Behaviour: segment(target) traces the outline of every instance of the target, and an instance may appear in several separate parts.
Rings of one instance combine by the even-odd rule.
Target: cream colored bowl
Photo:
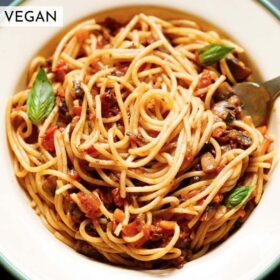
[[[276,264],[280,253],[280,166],[277,165],[267,186],[261,202],[241,229],[214,250],[202,257],[185,265],[182,269],[169,272],[140,272],[111,266],[93,261],[81,255],[54,238],[31,208],[29,200],[15,178],[6,139],[4,113],[8,98],[19,89],[25,87],[25,81],[27,66],[32,57],[37,54],[52,38],[61,32],[61,28],[25,28],[0,28],[0,82],[1,95],[0,110],[1,114],[0,173],[2,177],[0,196],[0,250],[2,262],[20,278],[38,279],[42,280],[47,279],[111,279],[118,280],[159,278],[159,274],[166,279],[252,279],[264,274],[267,269]],[[272,78],[280,74],[280,22],[262,6],[255,1],[234,0],[230,1],[218,0],[171,0],[102,0],[86,1],[60,0],[59,5],[64,6],[64,22],[66,26],[80,19],[91,15],[103,10],[129,5],[147,5],[151,4],[175,8],[206,20],[219,28],[243,46],[247,51],[263,79]],[[270,123],[270,128],[276,139],[276,149],[280,152],[279,105],[278,99]],[[23,5],[49,5],[57,6],[58,2],[53,0],[44,1],[40,0],[25,1]],[[40,51],[51,53],[55,44],[50,43],[48,48]]]

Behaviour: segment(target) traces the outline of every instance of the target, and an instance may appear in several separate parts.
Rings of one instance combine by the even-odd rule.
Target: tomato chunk
[[[81,106],[74,106],[73,109],[73,113],[77,116],[81,116],[82,108]]]
[[[100,211],[99,208],[101,204],[99,200],[96,195],[92,193],[88,194],[88,193],[79,192],[77,195],[78,198],[80,202],[80,208],[83,213],[90,219],[95,219],[100,215]]]
[[[116,188],[112,190],[113,199],[116,206],[120,208],[123,208],[125,200],[121,197],[120,192],[118,188]]]
[[[125,220],[125,215],[123,211],[117,208],[114,212],[113,216],[114,220],[117,220],[115,221],[119,223],[123,222],[124,218]]]
[[[54,70],[55,76],[57,81],[63,83],[66,73],[69,71],[69,67],[67,63],[63,60],[59,60],[56,67],[55,72]]]
[[[142,224],[141,224],[140,220],[136,219],[134,221],[130,223],[123,227],[122,232],[125,236],[131,237],[134,236],[140,232],[142,228]]]
[[[85,40],[89,37],[89,31],[87,30],[82,29],[80,30],[76,33],[76,37],[78,41],[79,44],[83,44]]]
[[[57,126],[56,125],[49,128],[48,128],[43,137],[42,141],[42,145],[46,150],[50,152],[54,152],[55,151],[54,140],[54,135],[55,131],[57,128]]]
[[[85,150],[85,153],[92,157],[96,157],[100,154],[99,153],[95,148],[96,147],[93,146],[89,147],[89,148]]]
[[[210,71],[206,70],[203,70],[203,71],[198,84],[198,88],[204,88],[210,85],[212,81],[211,80],[211,76]]]

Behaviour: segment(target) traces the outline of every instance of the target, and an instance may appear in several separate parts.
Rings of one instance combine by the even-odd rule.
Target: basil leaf
[[[233,189],[225,199],[224,201],[224,205],[228,208],[233,208],[239,205],[244,203],[250,195],[254,189],[254,186],[241,186]]]
[[[230,47],[220,44],[210,44],[205,47],[198,50],[199,56],[199,62],[200,64],[205,66],[210,65],[222,59],[223,58],[235,48]]]
[[[33,123],[37,125],[42,121],[49,115],[53,108],[55,103],[55,98],[52,86],[44,70],[45,69],[40,68],[33,84],[31,90],[28,94],[27,99],[27,114],[29,118]]]

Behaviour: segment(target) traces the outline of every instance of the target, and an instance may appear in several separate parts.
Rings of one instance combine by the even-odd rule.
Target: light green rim
[[[29,280],[29,278],[21,271],[10,262],[5,256],[0,253],[0,265],[6,269],[12,276],[20,280]]]
[[[280,255],[277,256],[279,257],[276,257],[272,263],[273,264],[270,264],[258,277],[257,276],[255,280],[263,280],[265,278],[277,268],[280,264]]]
[[[270,2],[267,0],[258,0],[261,4],[267,8],[271,13],[273,13],[276,18],[280,20],[280,10]]]
[[[16,278],[20,280],[29,280],[29,278],[22,272],[11,263],[5,256],[0,253],[0,264],[12,275]],[[260,280],[264,278],[270,274],[273,270],[275,270],[280,263],[280,254],[272,263],[269,267],[264,270],[256,279],[256,280]],[[272,4],[266,0],[257,0],[264,6],[280,20],[280,10],[279,10]],[[15,0],[9,5],[12,6],[16,6],[21,4],[25,0]]]
[[[26,0],[13,0],[10,4],[9,6],[15,6],[19,5]]]

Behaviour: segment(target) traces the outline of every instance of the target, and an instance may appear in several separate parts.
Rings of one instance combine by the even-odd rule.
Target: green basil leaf
[[[44,69],[40,68],[33,84],[31,90],[28,94],[27,99],[27,114],[30,120],[36,125],[43,121],[51,112],[54,106],[55,102],[55,98],[51,82],[48,79]]]
[[[222,44],[217,44],[213,43],[213,44],[208,45],[205,47],[198,50],[199,56],[199,63],[202,65],[206,66],[215,63],[223,58],[234,49],[234,48],[226,46]]]
[[[224,205],[228,208],[233,208],[239,205],[244,203],[250,195],[254,189],[256,187],[252,186],[241,186],[233,189],[225,199],[224,201]]]

